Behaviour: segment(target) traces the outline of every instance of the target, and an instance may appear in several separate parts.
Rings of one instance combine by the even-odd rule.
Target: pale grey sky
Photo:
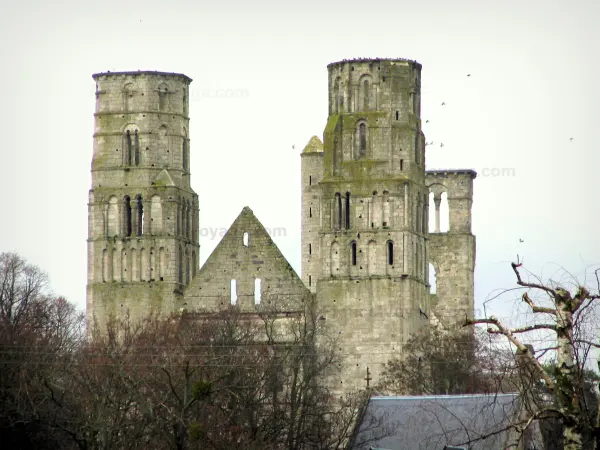
[[[427,150],[427,168],[471,168],[476,170],[473,228],[477,238],[476,307],[495,289],[514,285],[509,263],[520,253],[530,271],[549,278],[561,265],[576,275],[600,261],[600,242],[596,237],[596,179],[599,165],[598,135],[600,7],[596,0],[457,1],[318,2],[168,1],[37,2],[6,2],[0,16],[0,82],[3,87],[0,128],[4,139],[0,154],[2,215],[0,251],[15,251],[48,271],[54,290],[85,307],[87,214],[95,96],[91,74],[104,71],[153,70],[184,73],[192,78],[190,116],[192,185],[200,197],[201,263],[205,261],[222,236],[218,229],[227,228],[245,205],[249,206],[268,229],[286,228],[275,240],[294,268],[300,270],[300,151],[313,135],[322,136],[327,114],[327,63],[355,57],[405,57],[422,63],[422,114],[426,139],[435,143]]]

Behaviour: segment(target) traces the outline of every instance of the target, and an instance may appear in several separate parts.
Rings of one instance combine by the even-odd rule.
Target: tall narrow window
[[[129,196],[126,196],[124,200],[125,204],[124,203],[125,215],[125,235],[127,236],[131,236],[132,232],[132,216],[131,201]]]
[[[188,145],[187,140],[184,136],[183,140],[182,149],[183,167],[184,171],[188,171]]]
[[[363,157],[364,156],[366,155],[367,142],[366,131],[366,125],[362,122],[359,126],[359,156]]]
[[[364,111],[369,109],[370,97],[370,92],[369,81],[365,79],[364,84],[364,100],[363,107]]]
[[[350,229],[351,227],[351,222],[350,218],[351,216],[350,197],[350,193],[346,191],[345,204],[345,225],[346,229]]]
[[[144,219],[143,200],[141,196],[142,195],[137,195],[136,199],[137,201],[137,234],[138,236],[142,236],[144,231]]]
[[[388,241],[387,243],[388,263],[389,265],[393,265],[394,263],[394,252],[393,243],[392,241]]]
[[[178,257],[178,280],[180,284],[183,284],[183,251],[181,246],[179,246]]]
[[[255,278],[254,295],[254,301],[255,305],[257,305],[261,303],[261,279],[257,278],[256,280]]]
[[[351,244],[351,264],[354,266],[358,265],[357,264],[357,244],[354,240]]]
[[[139,165],[140,161],[140,150],[138,130],[136,129],[134,133],[134,148],[132,157],[133,159],[133,165]]]
[[[311,280],[311,275],[308,275],[308,286],[311,286],[312,278]]]
[[[419,137],[417,134],[415,137],[414,147],[415,145],[415,162],[418,166],[420,163],[420,156],[419,141]]]
[[[237,284],[235,279],[232,279],[230,283],[230,301],[231,305],[236,305],[237,303]]]
[[[158,91],[159,89],[159,110],[162,111],[166,111],[167,107],[167,104],[168,86],[164,83],[159,86]]]
[[[312,209],[313,208],[309,207],[309,217],[312,218]]]
[[[120,226],[119,228],[119,202],[117,197],[113,196],[109,199],[107,210],[107,235],[110,237],[119,235]]]
[[[341,195],[340,193],[336,193],[336,197],[337,217],[337,228],[340,229],[342,228],[342,202]]]
[[[308,246],[309,255],[312,255],[312,244],[309,243]]]
[[[312,185],[312,176],[309,176],[309,185]]]
[[[131,160],[132,156],[132,137],[129,129],[126,132],[126,145],[124,150],[125,152],[124,157],[123,155],[125,165],[130,165]]]
[[[248,247],[249,239],[249,234],[246,232],[244,232],[243,237],[243,245],[246,247]]]
[[[191,219],[191,209],[190,204],[186,199],[186,219],[185,217],[186,223],[186,237],[191,240],[191,223],[190,225]]]

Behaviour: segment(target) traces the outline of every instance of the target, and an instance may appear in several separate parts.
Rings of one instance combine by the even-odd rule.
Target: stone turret
[[[176,298],[181,296],[195,274],[198,263],[198,197],[190,186],[189,118],[188,113],[190,78],[180,74],[152,72],[95,73],[96,93],[95,129],[91,171],[92,185],[89,192],[88,267],[87,306],[90,321],[105,322],[111,314],[122,315],[128,310],[135,319],[154,311],[171,311]]]
[[[319,303],[324,308],[328,326],[334,335],[339,335],[341,352],[345,358],[345,379],[336,384],[341,389],[363,385],[367,367],[375,383],[383,363],[400,352],[407,337],[429,321],[429,291],[427,261],[427,188],[425,184],[424,136],[421,131],[420,108],[420,87],[421,65],[413,61],[398,59],[359,59],[333,63],[328,66],[329,82],[329,116],[324,132],[323,155],[323,174],[318,183],[310,192],[304,176],[303,253],[309,245],[319,250],[311,259],[303,257],[303,280],[305,266],[318,274],[316,290]],[[306,207],[318,209],[319,214],[307,228]],[[308,157],[306,151],[302,157],[304,167]],[[318,208],[306,203],[318,201]]]

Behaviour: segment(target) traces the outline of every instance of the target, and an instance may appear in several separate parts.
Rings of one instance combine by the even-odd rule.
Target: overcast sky
[[[4,3],[0,17],[1,104],[0,193],[2,210],[0,251],[14,251],[48,271],[53,289],[85,307],[87,215],[95,97],[92,74],[105,71],[154,70],[183,73],[191,77],[190,124],[192,184],[200,199],[201,263],[206,260],[223,233],[246,204],[268,229],[286,229],[274,239],[294,268],[300,271],[300,151],[313,135],[321,137],[327,118],[327,63],[355,57],[398,57],[414,59],[422,64],[422,115],[426,140],[435,142],[427,151],[427,169],[468,168],[476,170],[473,228],[477,238],[476,308],[496,289],[515,285],[509,264],[519,253],[530,271],[545,278],[557,276],[562,267],[580,278],[590,266],[600,262],[600,242],[597,238],[597,180],[600,160],[598,141],[600,6],[596,0],[454,1],[437,0],[372,2],[278,2],[126,1],[105,0],[101,2],[25,1]],[[495,302],[500,315],[515,315]]]

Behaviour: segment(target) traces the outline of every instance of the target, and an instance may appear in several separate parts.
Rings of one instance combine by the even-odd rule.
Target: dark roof
[[[473,441],[482,436],[497,431],[505,427],[517,411],[517,394],[509,394],[487,395],[475,395],[399,397],[393,396],[371,398],[359,425],[359,429],[351,447],[355,450],[361,449],[402,450],[443,450],[445,446],[457,446],[472,441],[470,445],[464,445],[465,449],[482,450],[506,448],[504,443],[509,437],[509,432],[495,434],[484,440]]]

